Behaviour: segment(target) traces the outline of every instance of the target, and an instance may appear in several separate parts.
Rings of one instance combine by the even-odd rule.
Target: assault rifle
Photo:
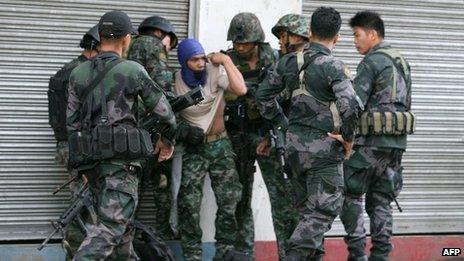
[[[288,178],[288,176],[286,172],[286,168],[285,155],[284,157],[285,151],[285,135],[281,127],[276,127],[278,128],[273,128],[269,130],[271,146],[271,148],[275,148],[279,164],[281,168],[283,175],[283,177],[286,181]]]
[[[38,248],[39,251],[43,249],[43,248],[54,235],[59,231],[64,233],[64,231],[73,220],[76,220],[83,231],[87,232],[87,227],[83,221],[82,212],[86,208],[92,221],[95,225],[97,216],[95,211],[93,207],[93,198],[88,185],[84,183],[77,194],[76,198],[74,200],[71,204],[59,218],[59,219],[55,221],[51,221],[51,225],[54,227],[54,231],[51,233],[49,235]],[[53,194],[55,194],[63,188],[68,184],[74,180],[76,180],[78,176],[67,182],[55,190]]]

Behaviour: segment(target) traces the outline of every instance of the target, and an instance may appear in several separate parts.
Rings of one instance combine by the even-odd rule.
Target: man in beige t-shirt
[[[202,196],[202,190],[205,176],[209,174],[218,207],[216,222],[216,255],[215,259],[222,260],[226,252],[232,253],[234,243],[238,234],[235,212],[236,206],[241,197],[241,186],[235,166],[235,156],[224,126],[224,91],[229,91],[239,96],[246,95],[246,87],[242,76],[229,57],[221,53],[214,53],[206,56],[201,44],[192,39],[184,39],[178,47],[178,58],[182,69],[176,73],[174,91],[176,95],[181,95],[194,88],[201,86],[203,93],[204,99],[201,103],[183,110],[180,115],[180,120],[189,125],[192,131],[184,133],[178,140],[184,144],[188,153],[183,156],[181,188],[179,194],[179,228],[185,260],[202,260],[201,241],[202,232],[199,224],[200,220],[200,208]],[[198,139],[198,133],[204,134],[204,139]]]

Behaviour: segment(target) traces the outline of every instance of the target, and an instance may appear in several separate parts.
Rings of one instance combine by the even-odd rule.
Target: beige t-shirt
[[[226,72],[223,66],[215,66],[210,63],[206,64],[207,78],[206,82],[202,89],[204,100],[198,104],[187,108],[180,112],[180,116],[191,125],[199,127],[203,129],[205,133],[209,133],[214,117],[221,102],[224,101],[224,90],[228,90],[229,82]],[[184,82],[179,71],[177,71],[175,77],[174,93],[177,95],[182,95],[191,90]]]

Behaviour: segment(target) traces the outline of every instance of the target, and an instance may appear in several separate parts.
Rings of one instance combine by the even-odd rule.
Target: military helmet
[[[264,42],[265,36],[259,20],[255,14],[246,12],[238,14],[234,16],[231,22],[228,30],[227,39],[235,43],[245,43],[260,42]]]
[[[86,32],[80,42],[79,46],[84,49],[95,49],[98,45],[100,41],[100,37],[98,31],[98,25],[99,24],[95,25]]]
[[[178,39],[173,26],[170,21],[160,16],[154,15],[143,20],[139,26],[138,29],[139,33],[142,33],[143,30],[149,28],[158,29],[164,32],[170,36],[171,38],[171,48],[175,48],[176,47],[178,43]]]
[[[278,21],[272,28],[271,30],[274,36],[275,35],[278,39],[280,31],[284,30],[288,30],[288,27],[290,23],[295,16],[298,16],[298,14],[293,14],[287,14],[281,17]]]
[[[279,37],[278,34],[280,30],[285,29],[290,33],[296,35],[306,38],[309,38],[308,32],[309,26],[309,19],[301,15],[297,14],[288,14],[279,19],[279,20],[276,25],[272,28],[272,33],[277,37]]]

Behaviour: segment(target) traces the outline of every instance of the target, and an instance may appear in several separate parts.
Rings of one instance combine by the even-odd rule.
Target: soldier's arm
[[[143,44],[143,42],[135,42],[130,48],[128,56],[128,59],[135,61],[144,66],[150,77],[154,81],[165,91],[168,97],[174,97],[174,94],[172,93],[173,73],[167,64],[167,58],[164,52],[162,44]]]
[[[351,141],[353,140],[358,118],[358,111],[364,106],[357,101],[359,101],[353,88],[349,72],[341,61],[335,61],[330,65],[328,78],[336,99],[336,106],[338,110],[341,122],[340,133],[345,141]]]
[[[66,117],[67,131],[70,132],[76,131],[80,126],[79,115],[78,111],[82,104],[76,91],[76,85],[75,76],[71,74],[69,82],[68,91],[68,100],[67,104]]]
[[[149,73],[151,79],[157,83],[166,93],[169,96],[174,96],[172,89],[173,79],[173,72],[169,67],[167,58],[162,46],[152,45],[147,51],[146,63],[146,68]]]
[[[357,67],[357,73],[353,83],[353,86],[356,93],[361,100],[364,107],[368,100],[368,99],[372,92],[375,81],[374,74],[374,69],[368,61],[366,57]]]
[[[160,118],[160,123],[166,126],[161,134],[162,141],[170,145],[174,144],[174,139],[176,131],[177,126],[175,116],[163,90],[158,87],[148,76],[145,71],[140,71],[138,78],[138,82],[141,89],[140,90],[139,94],[148,113],[155,115]]]
[[[281,59],[280,62],[270,68],[267,73],[265,78],[259,85],[258,89],[256,93],[256,99],[261,115],[266,119],[270,120],[274,124],[278,126],[287,127],[285,126],[281,126],[286,124],[287,120],[279,103],[277,102],[283,100],[283,97],[288,98],[288,93],[282,93],[285,88],[283,81],[283,76],[284,64]]]

